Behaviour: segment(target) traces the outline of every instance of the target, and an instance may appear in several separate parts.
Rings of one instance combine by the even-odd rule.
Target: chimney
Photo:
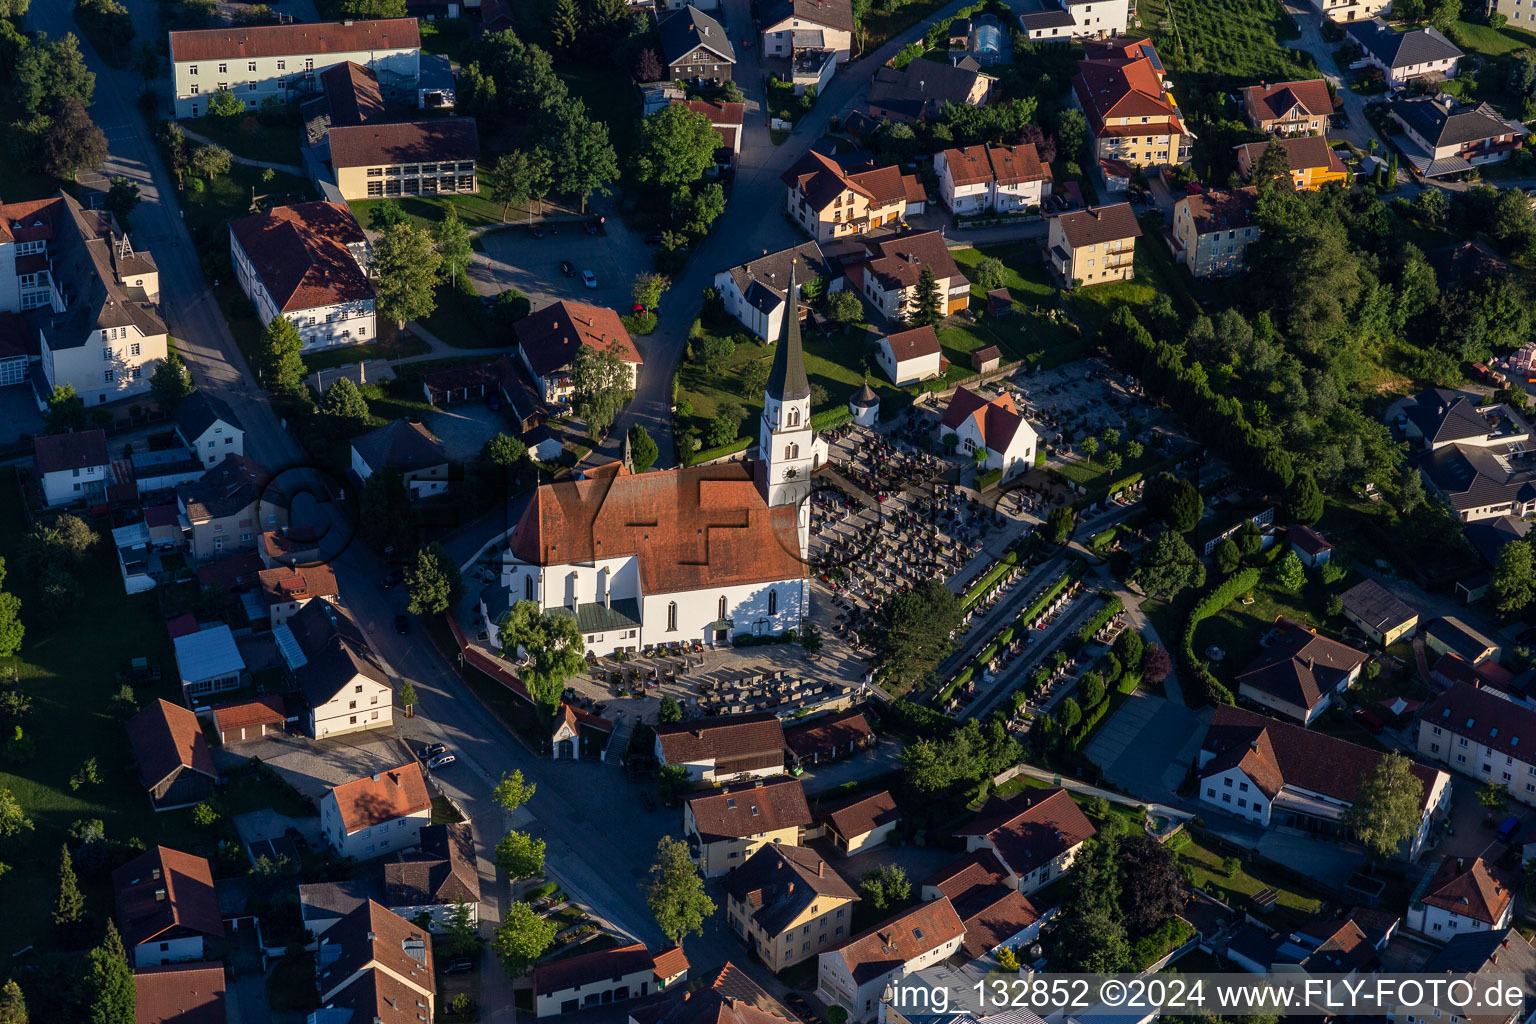
[[[167,892],[165,888],[162,887],[155,890],[155,901],[164,901],[167,896]]]
[[[1463,872],[1463,866],[1464,862],[1462,857],[1458,857],[1456,861],[1456,869],[1458,873]]]
[[[381,774],[374,774],[371,776],[371,780],[376,783],[381,781]]]
[[[376,933],[372,931],[369,931],[366,936],[366,941],[371,943],[376,941]]]
[[[818,877],[824,877],[825,873],[825,862],[822,860],[818,860],[817,869]]]

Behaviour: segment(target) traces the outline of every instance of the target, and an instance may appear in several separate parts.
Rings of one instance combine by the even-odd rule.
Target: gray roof
[[[1508,134],[1526,135],[1525,126],[1507,121],[1485,102],[1477,106],[1459,105],[1453,98],[1436,96],[1395,100],[1390,106],[1390,111],[1427,142],[1436,146],[1462,145]]]
[[[1345,30],[1361,47],[1389,67],[1396,69],[1440,60],[1460,58],[1463,54],[1446,36],[1431,26],[1404,32],[1397,32],[1378,19],[1348,23]]]
[[[1510,469],[1489,449],[1473,445],[1447,444],[1425,455],[1421,463],[1423,471],[1454,508],[1462,510],[1536,498],[1536,471]]]
[[[438,441],[424,425],[403,420],[397,420],[352,440],[352,447],[374,472],[388,466],[404,472],[423,469],[447,463],[448,457]]]
[[[1468,395],[1444,388],[1429,388],[1416,395],[1412,405],[1405,408],[1405,413],[1416,425],[1429,443],[1440,443],[1486,437],[1492,432],[1489,424],[1478,407]]]
[[[1070,27],[1075,24],[1075,18],[1068,10],[1052,9],[1020,14],[1020,21],[1025,31],[1031,31],[1061,27]]]
[[[670,65],[693,51],[696,47],[703,46],[720,55],[723,61],[735,63],[734,51],[726,31],[719,22],[690,4],[661,20],[656,30],[665,63]]]
[[[1434,638],[1462,657],[1470,664],[1480,660],[1489,648],[1498,648],[1498,642],[1484,635],[1462,620],[1454,617],[1444,617],[1433,621],[1425,628],[1425,634]]]
[[[1523,992],[1526,1008],[1515,1010],[1516,1019],[1525,1019],[1536,996],[1536,951],[1514,927],[1486,932],[1469,932],[1455,936],[1424,965],[1423,973],[1475,975],[1504,983],[1515,983]],[[1476,1012],[1467,1017],[1471,1024],[1491,1024],[1507,1019],[1509,1010]]]
[[[1467,540],[1476,548],[1483,559],[1491,566],[1496,565],[1501,551],[1505,544],[1525,537],[1530,529],[1530,523],[1512,514],[1466,524],[1464,531]]]
[[[291,636],[297,646],[300,658],[292,673],[311,708],[321,706],[333,698],[359,674],[383,685],[390,685],[385,671],[361,630],[345,611],[327,599],[318,597],[312,599],[278,628]]]
[[[866,381],[860,391],[856,393],[851,402],[853,405],[866,408],[880,404],[878,396]]]
[[[365,904],[370,900],[381,901],[384,895],[382,886],[376,876],[371,874],[363,878],[333,882],[301,884],[298,889],[304,920],[328,919],[335,920],[345,916]]]
[[[1367,579],[1342,593],[1342,602],[1346,610],[1378,631],[1385,632],[1416,617],[1417,611],[1375,580]]]
[[[65,313],[55,313],[47,306],[28,315],[32,322],[43,328],[51,349],[79,348],[99,329],[134,326],[146,337],[167,333],[157,306],[145,300],[144,291],[121,283],[137,275],[158,273],[155,262],[148,252],[135,253],[111,212],[85,210],[75,199],[60,193],[61,205],[46,211],[54,229],[48,248],[54,278],[71,296]]]
[[[791,263],[798,263],[808,269],[800,276],[800,280],[813,280],[817,277],[831,277],[832,272],[817,243],[810,241],[794,247],[767,254],[726,271],[751,306],[765,313],[773,311],[785,299]]]
[[[229,625],[221,624],[211,629],[204,629],[178,637],[173,641],[178,668],[183,682],[187,683],[239,673],[246,669]]]
[[[851,0],[768,0],[762,7],[759,21],[762,26],[768,27],[792,16],[801,20],[850,32],[855,28]]]
[[[202,389],[198,389],[177,405],[173,418],[184,439],[192,443],[219,420],[243,432],[243,426],[225,401]]]
[[[798,290],[795,271],[792,264],[789,275],[788,304],[785,320],[785,338],[775,348],[774,358],[766,393],[782,401],[810,397],[810,389],[804,365],[798,307]]]

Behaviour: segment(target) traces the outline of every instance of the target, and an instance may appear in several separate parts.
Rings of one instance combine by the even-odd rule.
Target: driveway
[[[439,408],[427,418],[428,428],[441,440],[449,458],[453,460],[468,461],[478,456],[487,440],[508,428],[506,420],[500,412],[493,412],[485,402],[470,401]]]
[[[529,297],[535,310],[563,299],[603,306],[627,313],[632,304],[630,297],[634,274],[652,269],[650,250],[614,217],[609,217],[607,234],[587,235],[580,226],[568,224],[557,230],[551,227],[542,239],[536,239],[523,227],[511,227],[488,232],[477,237],[485,252],[476,254],[470,274],[480,294],[494,294],[511,287]],[[586,289],[580,275],[590,269],[597,278],[598,288]],[[570,261],[576,276],[566,277],[558,266],[563,261]]]
[[[1333,85],[1342,101],[1341,112],[1347,115],[1350,123],[1348,129],[1329,128],[1327,133],[1330,138],[1344,138],[1363,151],[1370,151],[1372,140],[1379,139],[1365,115],[1366,97],[1350,90],[1341,69],[1334,60],[1332,51],[1343,44],[1331,44],[1322,38],[1321,27],[1324,16],[1313,6],[1286,2],[1283,6],[1301,33],[1297,39],[1283,42],[1283,46],[1304,51],[1313,57],[1321,73]]]
[[[18,385],[0,388],[0,444],[8,444],[19,439],[24,434],[38,435],[45,430],[44,416],[38,411],[35,394],[29,380]]]
[[[282,854],[296,861],[298,852],[293,841],[286,834],[289,828],[297,829],[313,849],[320,849],[324,839],[319,817],[292,818],[267,808],[236,815],[234,821],[237,831],[253,860],[260,855]]]
[[[242,763],[248,758],[259,758],[302,794],[318,803],[331,787],[404,764],[414,760],[414,755],[390,729],[359,733],[318,741],[284,735],[269,736],[258,742],[241,745],[235,753],[220,750],[215,755],[225,763],[232,759]]]
[[[873,749],[839,762],[808,770],[800,779],[808,797],[824,793],[848,782],[866,779],[900,770],[904,742],[886,737]]]

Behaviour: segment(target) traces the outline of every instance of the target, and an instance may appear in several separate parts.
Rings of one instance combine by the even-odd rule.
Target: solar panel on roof
[[[1160,58],[1151,44],[1143,44],[1140,48],[1142,53],[1150,62],[1154,68],[1159,72],[1165,71]]]

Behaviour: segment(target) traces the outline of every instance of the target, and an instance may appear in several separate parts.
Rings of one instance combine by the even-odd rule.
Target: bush
[[[1214,676],[1196,654],[1193,645],[1195,631],[1203,620],[1223,609],[1240,595],[1257,587],[1261,577],[1260,569],[1246,568],[1233,575],[1202,598],[1192,611],[1183,635],[1180,653],[1193,680],[1203,692],[1199,694],[1202,703],[1216,703],[1233,704],[1235,700],[1231,691]]]

